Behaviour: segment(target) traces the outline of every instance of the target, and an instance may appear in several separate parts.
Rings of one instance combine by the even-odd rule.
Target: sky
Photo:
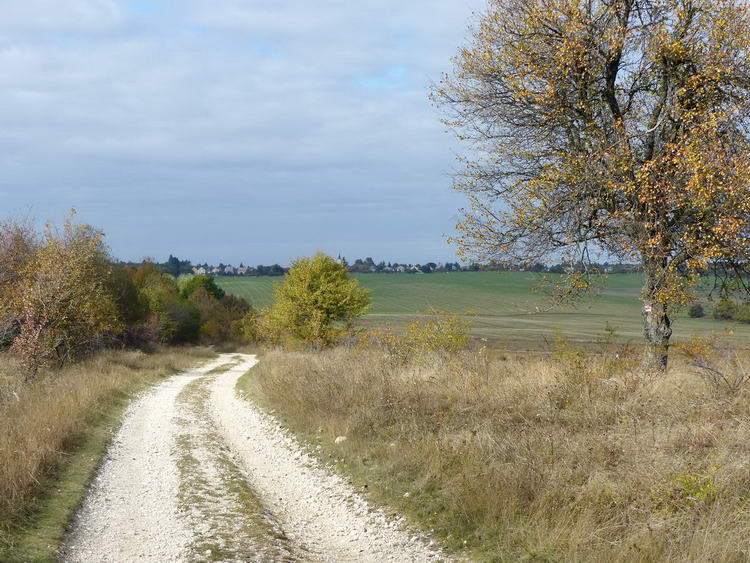
[[[453,261],[456,252],[446,243],[465,199],[450,188],[459,143],[439,124],[440,115],[427,98],[429,85],[451,68],[451,59],[467,41],[472,13],[482,9],[485,0],[39,0],[5,0],[0,5],[0,215],[60,222],[71,208],[77,208],[78,219],[103,228],[113,255],[124,260],[165,259],[170,253],[200,263],[282,264],[320,250],[335,255],[401,262]]]

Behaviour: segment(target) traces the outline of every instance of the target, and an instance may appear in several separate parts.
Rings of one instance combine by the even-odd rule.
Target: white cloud
[[[324,246],[338,241],[347,255],[357,254],[345,245],[357,243],[369,255],[404,248],[404,237],[412,236],[437,259],[451,257],[440,236],[451,229],[451,216],[460,201],[449,192],[446,173],[452,167],[451,138],[444,134],[426,97],[427,82],[449,68],[449,59],[462,42],[472,9],[481,6],[481,0],[363,0],[359,2],[235,0],[161,2],[161,11],[128,11],[128,3],[32,1],[37,9],[0,13],[17,28],[34,28],[0,44],[0,198],[10,210],[33,206],[41,216],[58,215],[73,204],[111,232],[110,242],[120,256],[133,257],[172,251],[190,254],[203,245],[204,259],[280,261],[299,254],[282,245],[262,257],[221,254],[241,251],[241,241],[230,251],[224,234],[198,233],[191,225],[204,224],[207,217],[235,226],[237,240],[264,241],[270,222],[289,239]],[[139,238],[132,231],[148,228],[158,216],[158,232]],[[412,254],[389,259],[427,259]],[[44,14],[32,24],[32,10]],[[163,212],[179,206],[178,215]],[[383,228],[395,217],[399,224]],[[92,37],[90,29],[106,30]]]
[[[121,12],[118,5],[113,0],[12,0],[4,2],[0,6],[0,15],[6,32],[15,32],[29,30],[81,31],[101,31],[110,29],[122,22]]]

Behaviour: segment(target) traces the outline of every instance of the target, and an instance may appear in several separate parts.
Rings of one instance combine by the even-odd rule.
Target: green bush
[[[435,354],[445,354],[452,355],[457,353],[468,345],[471,326],[466,316],[432,309],[426,312],[423,317],[410,322],[405,328],[403,332],[396,332],[391,327],[373,329],[363,334],[359,342],[366,346],[372,344],[382,347],[392,357],[404,362],[429,358]]]
[[[737,321],[750,324],[750,302],[745,302],[738,307],[734,317]]]
[[[701,318],[705,316],[705,312],[703,306],[699,303],[694,303],[690,305],[688,312],[689,317],[694,318]]]
[[[209,275],[198,275],[185,282],[180,291],[183,298],[189,298],[197,289],[202,288],[211,295],[217,299],[220,300],[225,297],[225,292],[216,284],[213,276]]]
[[[737,312],[737,307],[735,303],[730,300],[726,298],[722,298],[716,305],[713,310],[713,317],[718,320],[730,320],[734,319]]]
[[[359,286],[358,280],[351,278],[346,269],[340,262],[319,252],[313,258],[305,258],[295,261],[286,275],[283,284],[276,285],[274,304],[263,320],[267,338],[277,340],[280,334],[282,339],[289,338],[321,346],[330,345],[349,330],[354,319],[365,313],[371,302],[370,291]]]

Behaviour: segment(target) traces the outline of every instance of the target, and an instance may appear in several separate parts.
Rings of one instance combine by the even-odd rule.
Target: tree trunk
[[[656,303],[652,305],[646,305],[643,312],[644,320],[644,334],[646,341],[646,349],[642,366],[644,371],[652,373],[661,373],[667,370],[669,344],[672,333],[671,323],[663,305]]]
[[[656,298],[659,289],[660,269],[646,263],[644,269],[646,278],[642,296],[644,305],[642,313],[644,320],[644,334],[646,341],[646,348],[643,360],[642,367],[644,372],[657,374],[665,372],[667,368],[669,344],[672,333],[671,322],[667,313],[667,305]]]

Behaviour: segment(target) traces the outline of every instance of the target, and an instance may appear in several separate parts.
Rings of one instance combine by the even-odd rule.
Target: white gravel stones
[[[258,545],[248,557],[229,556],[226,561],[396,562],[400,563],[445,560],[443,553],[431,547],[433,542],[405,526],[402,518],[391,520],[382,511],[369,505],[351,486],[304,451],[275,418],[237,396],[234,385],[256,362],[256,356],[225,354],[202,367],[173,377],[152,389],[129,407],[86,499],[75,518],[59,560],[74,563],[184,562],[222,560],[222,542],[214,548],[206,540],[221,535],[236,539],[237,547]],[[231,482],[223,452],[239,465],[241,476],[261,503],[258,507],[267,513],[270,529],[277,529],[277,539],[257,534],[258,544],[240,536],[245,528],[236,519],[252,517],[240,509],[224,484]],[[207,390],[195,398],[199,403],[184,403],[194,386],[178,401],[178,397],[188,384],[205,377],[195,388]],[[181,512],[179,491],[190,493],[199,500]],[[195,470],[185,473],[185,441],[190,444]],[[228,371],[207,375],[214,367],[232,365]],[[211,494],[225,497],[215,499],[212,510],[205,508]],[[211,490],[203,491],[194,483],[196,475]]]
[[[175,399],[184,386],[226,361],[220,358],[202,367],[171,378],[151,390],[128,408],[122,424],[113,441],[86,500],[77,515],[61,556],[62,561],[87,563],[104,562],[158,561],[163,562],[188,560],[187,548],[192,538],[190,530],[185,527],[177,509],[178,471],[173,457],[174,445],[174,407]]]
[[[374,508],[339,476],[323,468],[317,460],[307,454],[293,438],[281,428],[277,420],[263,412],[251,403],[239,398],[235,391],[235,383],[256,361],[253,356],[244,356],[242,364],[217,376],[211,387],[210,409],[225,439],[241,460],[259,497],[297,541],[302,544],[320,561],[402,562],[433,561],[445,559],[444,555],[428,546],[429,539],[417,536],[402,523],[390,521],[382,511]]]

